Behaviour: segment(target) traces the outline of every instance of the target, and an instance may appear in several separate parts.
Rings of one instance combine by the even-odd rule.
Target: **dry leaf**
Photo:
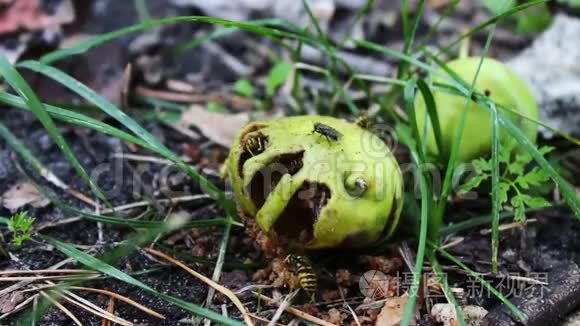
[[[29,204],[36,208],[41,207],[45,207],[51,202],[41,194],[32,184],[28,183],[19,183],[12,187],[2,195],[2,203],[4,207],[8,209],[12,212],[16,211],[22,207]]]
[[[431,316],[433,316],[437,322],[441,323],[445,326],[454,326],[459,325],[456,315],[456,310],[454,305],[448,303],[444,304],[440,303],[433,306],[431,310]],[[462,307],[464,317],[466,321],[468,326],[475,326],[480,325],[483,319],[487,314],[487,310],[479,306],[470,305]]]
[[[223,113],[209,112],[203,107],[199,105],[193,105],[185,112],[184,112],[179,123],[181,127],[187,128],[192,126],[198,128],[205,137],[222,146],[229,148],[231,145],[239,129],[245,125],[251,120],[247,113],[238,113],[234,114],[228,113]]]
[[[437,322],[441,323],[445,326],[458,326],[458,319],[457,321],[455,306],[452,304],[435,304],[431,310],[431,316],[433,316]]]
[[[13,311],[17,305],[21,303],[25,298],[22,292],[20,291],[15,291],[11,293],[0,297],[0,313],[4,314]]]
[[[56,3],[51,9],[51,13],[48,13],[43,7],[42,0],[18,0],[9,5],[6,9],[0,12],[0,34],[15,32],[21,30],[39,30],[44,28],[57,26],[74,21],[75,17],[74,8],[70,0],[62,0]]]
[[[400,325],[401,321],[408,299],[407,295],[402,295],[404,296],[389,298],[385,303],[376,321],[375,326],[396,326]],[[409,325],[416,325],[415,321],[411,319]]]

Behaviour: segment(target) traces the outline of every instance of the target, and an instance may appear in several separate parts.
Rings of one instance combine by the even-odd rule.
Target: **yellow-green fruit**
[[[299,116],[251,123],[242,129],[234,141],[224,168],[240,209],[247,218],[254,218],[262,231],[270,237],[285,240],[277,242],[301,249],[315,249],[339,247],[361,247],[393,234],[397,224],[402,206],[403,182],[399,166],[387,145],[373,133],[353,123],[331,117],[317,116]]]
[[[523,80],[502,63],[494,59],[486,58],[483,62],[474,87],[477,91],[490,97],[494,102],[535,120],[538,120],[538,109],[530,89]],[[490,156],[492,143],[492,127],[491,112],[470,100],[457,158],[461,162],[466,162],[481,157]],[[441,91],[433,91],[442,135],[443,158],[448,158],[466,101],[465,97],[455,95]],[[446,65],[468,83],[472,83],[480,61],[480,57],[469,57],[451,61]],[[508,111],[501,111],[520,127],[525,134],[532,142],[536,142],[537,132],[536,124]],[[425,128],[425,120],[429,118],[421,93],[415,98],[415,105],[420,136],[424,138]],[[432,127],[429,121],[427,139],[428,149],[431,154],[437,155],[438,151]],[[512,136],[502,131],[499,138],[503,143]],[[441,77],[434,77],[434,82],[449,83]]]

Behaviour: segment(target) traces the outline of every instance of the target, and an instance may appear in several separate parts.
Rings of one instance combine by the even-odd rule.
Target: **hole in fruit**
[[[243,166],[248,159],[261,153],[264,151],[269,141],[269,137],[259,132],[250,135],[248,134],[242,138],[241,144],[242,150],[239,161],[238,166],[238,172],[241,178],[243,178]]]
[[[299,151],[301,152],[284,154],[277,157],[265,167],[261,169],[253,176],[248,188],[246,191],[258,209],[262,207],[267,197],[277,185],[283,175],[286,174],[294,175],[302,168],[304,151]]]
[[[278,237],[283,238],[282,243],[287,241],[290,243],[297,241],[303,244],[307,244],[313,240],[314,225],[318,219],[320,212],[328,202],[331,196],[330,189],[325,184],[312,182],[305,182],[296,192],[292,197],[285,209],[278,218],[274,224],[274,231]]]

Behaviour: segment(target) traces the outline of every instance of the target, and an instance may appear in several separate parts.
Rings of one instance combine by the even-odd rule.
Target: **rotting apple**
[[[242,128],[235,139],[223,168],[223,175],[228,178],[242,216],[247,220],[255,221],[262,233],[279,246],[287,247],[285,251],[291,251],[343,247],[362,247],[391,236],[396,229],[402,208],[403,192],[403,182],[400,168],[389,147],[372,132],[353,123],[331,117],[313,115],[282,118],[274,120],[254,122]]]
[[[496,103],[527,117],[537,120],[539,115],[536,102],[528,85],[506,65],[496,60],[489,58],[484,58],[475,85],[474,89],[487,96]],[[477,158],[489,156],[491,152],[492,142],[492,123],[490,111],[474,102],[469,100],[465,123],[457,158],[459,162],[467,162]],[[466,101],[464,97],[440,90],[433,90],[442,137],[442,157],[446,160],[449,156]],[[440,155],[430,120],[421,92],[415,98],[416,117],[420,136],[422,139],[427,129],[427,149],[432,155]],[[465,81],[471,83],[478,69],[481,57],[467,57],[450,61],[446,65]],[[532,121],[526,119],[519,115],[502,111],[515,123],[521,128],[524,133],[532,142],[536,142],[537,132],[537,125]],[[511,136],[502,130],[500,136],[500,141],[505,142]],[[441,76],[434,76],[434,82],[448,82]],[[426,122],[428,128],[424,129]]]

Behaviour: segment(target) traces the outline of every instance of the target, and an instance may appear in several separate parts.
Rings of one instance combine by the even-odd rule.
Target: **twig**
[[[57,291],[50,292],[56,294],[62,298],[72,304],[77,306],[82,309],[87,311],[90,313],[100,317],[108,319],[117,324],[128,326],[134,326],[134,324],[122,318],[109,313],[103,309],[95,305],[91,302],[72,293],[68,291],[61,293]]]
[[[211,198],[205,194],[200,194],[198,195],[192,195],[163,199],[155,200],[159,204],[164,204],[169,203],[174,204],[187,202],[194,201],[200,199],[206,199]],[[112,209],[106,209],[102,211],[102,214],[107,214],[109,213],[122,211],[131,209],[146,206],[151,206],[151,202],[146,200],[147,201],[141,201],[119,206],[115,207]]]
[[[537,221],[537,219],[527,219],[524,224],[523,222],[519,221],[515,221],[513,222],[500,225],[499,230],[500,231],[505,231],[514,228],[524,226],[524,225],[529,223],[533,223]],[[491,233],[491,229],[484,229],[480,231],[481,236],[482,235],[486,235]]]
[[[115,300],[113,297],[109,297],[109,301],[107,307],[107,312],[114,314],[114,306]],[[108,319],[104,318],[103,317],[101,324],[101,326],[111,326],[111,322]]]
[[[230,222],[225,225],[222,239],[218,256],[212,277],[212,281],[216,283],[219,281],[221,274],[229,241],[231,230],[232,223],[230,217]],[[206,306],[210,307],[215,293],[215,289],[210,287],[206,300]],[[206,319],[206,325],[209,320]]]
[[[463,242],[464,241],[464,237],[459,237],[447,243],[442,246],[441,247],[441,248],[446,249],[450,248],[459,244]]]
[[[247,106],[249,107],[254,104],[249,100],[241,96],[235,95],[231,95],[228,101],[226,99],[223,95],[217,92],[206,94],[201,94],[179,93],[160,90],[152,89],[141,86],[137,86],[135,89],[136,94],[140,95],[169,101],[185,103],[197,103],[201,104],[209,102],[215,102],[221,104],[226,104],[230,103],[239,106]]]
[[[42,224],[35,228],[36,231],[40,231],[49,228],[51,228],[59,226],[77,222],[83,220],[83,218],[82,217],[76,216],[77,217],[72,217],[64,219],[60,219],[56,221]]]
[[[0,282],[4,282],[25,281],[32,281],[55,280],[65,280],[80,279],[84,280],[92,277],[86,275],[68,275],[46,276],[32,276],[10,277],[1,277]],[[99,275],[95,275],[96,278]]]
[[[98,238],[97,243],[99,244],[103,244],[104,242],[103,227],[103,223],[101,222],[97,222],[97,232]],[[101,212],[100,205],[97,204],[95,207],[95,213],[96,215],[100,215],[100,210]]]
[[[82,326],[82,324],[77,318],[74,314],[60,303],[51,297],[43,291],[39,291],[39,293],[62,311],[77,324],[77,325]]]
[[[333,324],[319,318],[311,315],[292,307],[293,306],[289,306],[285,308],[285,312],[286,311],[306,321],[314,323],[318,325],[327,326],[337,326]],[[258,298],[265,301],[266,303],[271,304],[279,305],[279,303],[275,300],[267,296],[254,292],[253,292]]]
[[[201,44],[202,47],[209,52],[214,54],[218,56],[230,69],[238,75],[243,76],[247,76],[251,74],[254,69],[241,61],[236,57],[232,55],[226,51],[220,46],[216,42],[209,41]]]
[[[21,281],[17,283],[5,288],[1,290],[0,291],[0,296],[2,296],[8,293],[18,290],[23,287],[33,282],[34,281],[28,280],[24,281]],[[57,269],[62,266],[66,265],[66,264],[74,261],[74,259],[70,258],[64,259],[66,260],[61,261],[50,267],[48,268],[51,269]]]
[[[166,319],[167,318],[163,315],[134,301],[117,293],[106,290],[100,289],[83,287],[75,286],[65,287],[67,288],[76,290],[93,292],[103,294],[120,301],[122,301],[154,317],[162,319]]]
[[[179,267],[201,280],[212,288],[218,291],[223,294],[230,299],[239,310],[243,316],[244,320],[247,325],[254,325],[243,304],[233,292],[227,288],[221,285],[198,272],[192,269],[185,264],[161,252],[151,248],[144,248],[144,251],[162,258]]]
[[[134,154],[119,153],[115,153],[111,156],[114,158],[117,158],[135,161],[143,162],[147,162],[167,165],[176,164],[172,161],[167,159],[160,158],[155,156],[150,156]]]
[[[40,270],[8,270],[0,271],[0,275],[21,274],[62,274],[73,273],[77,273],[98,274],[95,272],[90,270],[76,269],[64,269],[60,270],[48,269],[42,269]]]
[[[255,319],[265,323],[269,323],[269,320],[265,318],[259,316],[255,314],[249,313],[250,316]],[[284,326],[284,324],[276,323],[277,326]]]
[[[288,307],[289,307],[292,300],[299,291],[301,289],[298,289],[287,295],[279,306],[271,320],[268,324],[267,326],[274,326],[280,318],[282,314],[286,309]]]

